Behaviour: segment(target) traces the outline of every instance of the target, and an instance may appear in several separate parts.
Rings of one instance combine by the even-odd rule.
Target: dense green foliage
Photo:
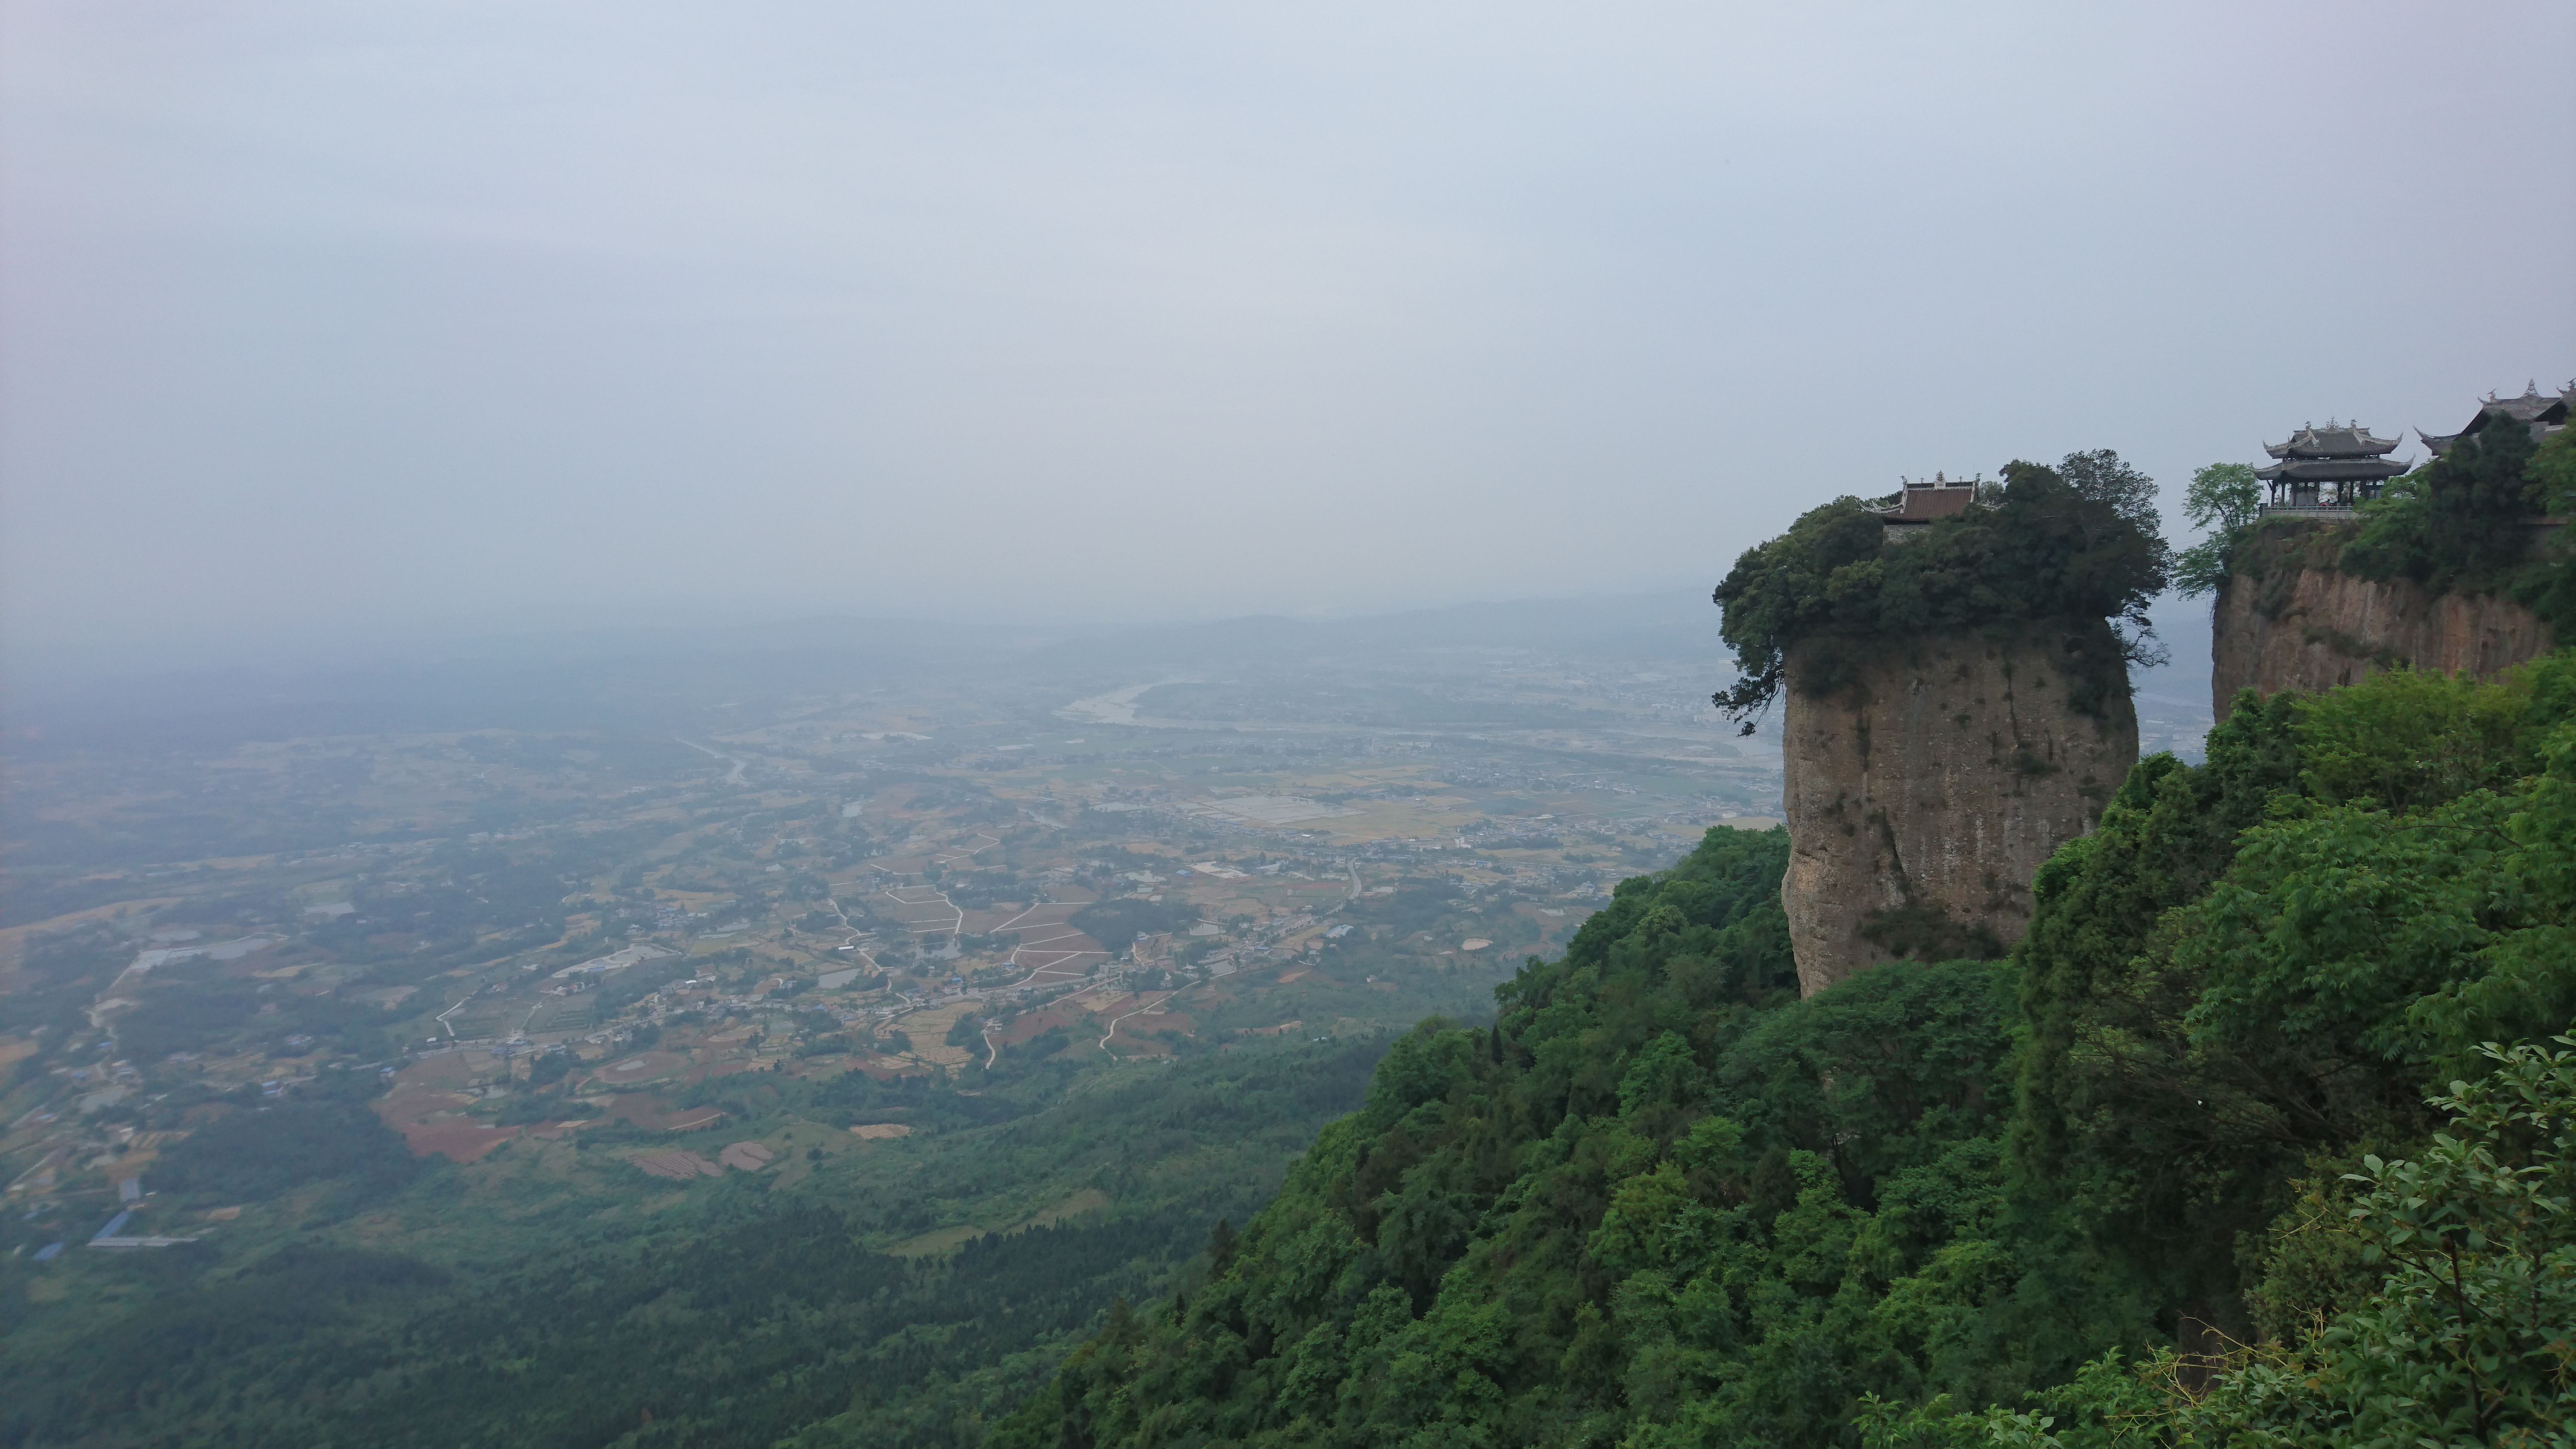
[[[2528,1044],[2480,1050],[2494,1071],[2432,1100],[2453,1119],[2413,1160],[2387,1161],[2368,1153],[2341,1180],[2355,1189],[2347,1205],[2305,1213],[2275,1238],[2272,1262],[2293,1269],[2332,1264],[2345,1302],[2315,1306],[2309,1332],[2187,1356],[2164,1348],[2131,1369],[2116,1352],[2085,1366],[2073,1383],[2038,1394],[2042,1409],[1955,1413],[1945,1398],[1909,1412],[1876,1402],[1863,1412],[1863,1444],[1880,1449],[2005,1445],[2041,1449],[2114,1449],[2119,1446],[2562,1444],[2576,1423],[2576,1104],[2576,1054]]]
[[[1848,678],[1843,645],[1967,630],[2052,632],[2093,688],[2077,704],[2098,707],[2126,659],[2148,649],[2147,603],[2166,586],[2172,555],[2158,532],[2153,483],[2108,450],[2071,454],[2054,469],[2021,461],[2006,465],[2003,486],[1989,501],[1920,529],[1920,537],[1892,546],[1880,517],[1860,498],[1844,497],[1805,514],[1784,534],[1742,554],[1713,597],[1724,610],[1723,638],[1735,653],[1740,677],[1715,702],[1747,729],[1785,683],[1790,647],[1811,640],[1817,648],[1801,687],[1822,694]],[[2118,634],[2105,620],[2115,620],[2133,632]]]
[[[2363,506],[2363,526],[2342,556],[2343,570],[2365,577],[2409,577],[2436,591],[2491,592],[2506,582],[2521,563],[2527,548],[2521,525],[2542,511],[2542,487],[2529,475],[2536,444],[2524,426],[2500,423],[2459,439],[2444,455],[2389,483],[2379,499]]]
[[[263,1200],[315,1184],[329,1183],[349,1202],[371,1200],[400,1189],[422,1174],[426,1166],[366,1106],[346,1101],[300,1099],[236,1110],[185,1137],[161,1157],[155,1176],[160,1188],[207,1206]]]
[[[2512,585],[2513,597],[2551,627],[2558,641],[2576,640],[2576,542],[2563,525],[2517,572]],[[2541,442],[2525,472],[2531,484],[2531,497],[2541,511],[2563,522],[2576,514],[2576,428],[2564,428]]]
[[[2559,655],[2508,684],[2486,685],[2401,670],[2315,699],[2242,700],[2196,771],[2159,757],[2140,764],[2093,835],[2062,850],[2038,877],[2039,918],[2020,952],[2027,1030],[2015,1148],[2033,1227],[2086,1272],[2095,1301],[2132,1303],[2138,1343],[2189,1316],[2244,1336],[2255,1328],[2242,1298],[2245,1244],[2288,1206],[2286,1183],[2323,1154],[2417,1139],[2432,1126],[2420,1100],[2488,1038],[2529,1039],[2576,1020],[2576,975],[2565,947],[2576,896],[2576,766],[2570,660]]]
[[[2256,470],[2247,464],[2218,463],[2196,470],[2185,496],[2185,516],[2206,534],[2202,541],[2178,553],[2172,577],[2178,593],[2187,598],[2209,594],[2225,583],[2232,570],[2232,560],[2245,534],[2258,520],[2262,494]]]
[[[1983,1266],[1944,1258],[1942,1246],[1992,1220],[2011,1003],[2007,967],[1893,965],[1805,1003],[1775,988],[1791,970],[1777,892],[1787,838],[1718,831],[1673,871],[1629,882],[1556,963],[1534,963],[1502,993],[1502,1018],[1487,1033],[1422,1027],[1382,1062],[1367,1110],[1327,1132],[1274,1205],[1208,1265],[1212,1278],[1166,1312],[1126,1315],[1073,1359],[1049,1395],[1001,1433],[1002,1444],[1236,1441],[1550,1443],[1666,1434],[1777,1442],[1829,1435],[1865,1388],[1910,1392],[1922,1380],[1983,1393],[1988,1366],[1951,1345],[1941,1303]]]
[[[2461,1443],[2508,1422],[2544,1423],[2569,1371],[2564,1066],[2480,1043],[2532,1043],[2576,1020],[2576,656],[2558,655],[2495,685],[2399,671],[2317,698],[2242,699],[2199,767],[2151,757],[2123,784],[2096,833],[2061,850],[2036,881],[2037,922],[2008,963],[1888,964],[1803,1001],[1758,989],[1786,966],[1775,895],[1786,841],[1717,832],[1675,870],[1627,884],[1557,962],[1529,965],[1485,1033],[1425,1025],[1382,1062],[1366,1110],[1328,1131],[1271,1207],[1201,1261],[1189,1290],[1166,1305],[1116,1316],[995,1439],[1014,1449],[1217,1443],[1327,1445],[2028,1443],[2117,1414],[2176,1415],[2220,1383],[2272,1443],[2383,1443],[2391,1425],[2453,1423]],[[2437,1094],[2503,1060],[2509,1079]]]
[[[1106,1299],[1139,1283],[1134,1264],[1151,1260],[1185,1222],[1149,1217],[976,1240],[952,1258],[915,1261],[854,1249],[844,1215],[820,1204],[736,1192],[715,1217],[681,1236],[576,1245],[482,1285],[405,1256],[351,1249],[288,1248],[241,1273],[166,1296],[147,1320],[92,1343],[12,1394],[8,1421],[29,1442],[237,1442],[392,1445],[765,1443],[838,1414],[873,1420],[887,1442],[944,1442],[959,1403],[935,1390],[961,1367],[998,1364],[1092,1320]]]
[[[1185,904],[1126,898],[1111,898],[1090,903],[1072,914],[1070,921],[1075,928],[1090,935],[1112,954],[1123,954],[1140,935],[1186,931],[1200,919],[1198,912]]]
[[[2562,428],[2540,442],[2527,469],[2528,477],[2537,490],[2535,501],[2544,515],[2563,518],[2576,511],[2576,430]]]
[[[175,1144],[153,1171],[164,1203],[184,1208],[286,1195],[318,1204],[280,1242],[216,1233],[193,1247],[156,1252],[68,1254],[34,1274],[21,1256],[0,1259],[0,1445],[634,1445],[966,1446],[1043,1378],[1119,1298],[1157,1291],[1219,1221],[1246,1217],[1273,1192],[1284,1162],[1362,1096],[1384,1042],[1261,1044],[1161,1068],[1094,1068],[1006,1059],[971,1095],[946,1082],[725,1077],[736,1118],[709,1140],[602,1125],[538,1158],[520,1142],[470,1167],[418,1164],[361,1103],[311,1095],[230,1113]],[[795,1171],[654,1185],[649,1212],[627,1209],[646,1178],[621,1156],[628,1145],[713,1152],[727,1138],[796,1133]],[[851,1149],[837,1119],[904,1120],[911,1138]],[[94,1305],[87,1314],[31,1319],[40,1286]],[[7,1223],[22,1245],[64,1236],[64,1222],[18,1223]],[[969,1212],[1028,1225],[994,1233],[955,1226]]]

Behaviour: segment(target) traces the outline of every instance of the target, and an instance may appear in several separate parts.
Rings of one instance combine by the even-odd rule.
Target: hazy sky
[[[2328,415],[2448,432],[2481,392],[2576,374],[2576,6],[2532,5],[1077,5],[0,2],[0,637],[13,651],[300,648],[515,621],[734,619],[822,610],[991,619],[1351,612],[1471,599],[1711,585],[1739,550],[1831,495],[2110,445],[2168,483]]]

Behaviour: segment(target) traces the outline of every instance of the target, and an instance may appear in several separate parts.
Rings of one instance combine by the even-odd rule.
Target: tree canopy
[[[2241,463],[2216,463],[2196,470],[2185,497],[2185,513],[2190,522],[2207,533],[2203,541],[2181,552],[2175,561],[2174,584],[2185,598],[2213,593],[2230,576],[2233,555],[2244,534],[2258,519],[2262,493],[2255,468]]]
[[[2530,473],[2536,446],[2526,426],[2501,423],[2458,439],[2444,455],[2389,483],[2380,498],[2363,506],[2361,531],[2344,550],[2339,566],[2346,572],[2365,577],[2414,579],[2435,592],[2493,592],[2505,586],[2528,552],[2522,525],[2542,512],[2545,489]]]
[[[2398,670],[2319,697],[2242,698],[2198,767],[2159,754],[2132,771],[2094,834],[2065,846],[2039,874],[2035,926],[2008,962],[1888,963],[1803,1000],[1788,994],[1778,890],[1786,840],[1719,830],[1673,871],[1626,883],[1556,962],[1534,960],[1498,993],[1499,1019],[1484,1032],[1426,1023],[1380,1063],[1366,1109],[1327,1130],[1271,1206],[1201,1259],[1178,1297],[1114,1316],[991,1441],[995,1449],[1132,1446],[1777,1445],[2451,1444],[2566,1433],[2576,1272],[2567,1179],[2576,1061],[2538,1045],[2576,1019],[2576,651],[2490,684]]]
[[[1724,612],[1723,637],[1735,653],[1740,677],[1714,702],[1748,731],[1784,685],[1790,646],[1814,638],[1846,645],[1969,630],[2053,630],[2100,675],[2153,651],[2146,606],[2167,585],[2173,558],[2157,527],[2153,482],[2107,449],[2070,454],[2055,467],[2017,461],[2006,466],[2002,485],[1961,513],[1920,528],[1921,537],[1891,545],[1880,515],[1865,500],[1845,496],[1803,515],[1782,535],[1743,553],[1713,596]],[[1840,651],[1828,651],[1803,687],[1822,692],[1843,683],[1847,666]]]

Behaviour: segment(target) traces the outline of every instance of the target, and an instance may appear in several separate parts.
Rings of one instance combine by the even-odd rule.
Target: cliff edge
[[[2213,626],[2212,694],[2214,717],[2224,721],[2239,690],[2314,692],[2352,684],[2372,673],[2398,666],[2490,677],[2555,648],[2550,628],[2515,601],[2494,595],[2434,594],[2408,579],[2376,580],[2344,574],[2333,563],[2353,529],[2339,522],[2270,526],[2244,553],[2216,598]]]
[[[1823,643],[1800,643],[1788,652],[1784,712],[1785,805],[1793,849],[1781,891],[1803,995],[1810,995],[1886,960],[1996,956],[2022,936],[2032,915],[2031,881],[2056,847],[2094,828],[2104,804],[2138,758],[2138,731],[2124,671],[2103,693],[2098,716],[2076,705],[2086,686],[2056,633],[2039,630],[2003,644],[1975,632],[1925,638],[1908,648],[1881,645],[1856,664],[1837,657],[1828,668],[1850,683],[1817,696],[1798,688],[1800,677],[1815,678]]]

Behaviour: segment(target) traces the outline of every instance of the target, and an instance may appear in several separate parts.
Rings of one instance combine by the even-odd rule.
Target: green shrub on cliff
[[[1975,1302],[2009,1282],[2008,1264],[1983,1246],[2000,1204],[1999,1124],[2008,1106],[2009,971],[1990,963],[1888,966],[1806,1002],[1790,996],[1785,924],[1777,898],[1786,832],[1753,837],[1720,828],[1670,873],[1627,882],[1557,962],[1534,962],[1499,992],[1500,1018],[1488,1032],[1427,1023],[1387,1055],[1364,1111],[1327,1131],[1268,1209],[1208,1255],[1203,1278],[1167,1306],[1116,1315],[1036,1402],[996,1433],[994,1446],[1301,1443],[1817,1442],[1832,1436],[1864,1389],[2007,1393],[2025,1380],[2019,1358],[1982,1352]]]
[[[2343,1173],[2334,1200],[2313,1192],[2270,1247],[2274,1265],[2331,1263],[2328,1273],[2307,1275],[2306,1317],[2260,1344],[2218,1344],[2187,1357],[2165,1347],[2132,1366],[2116,1352],[2086,1365],[2072,1383],[2036,1395],[2038,1411],[1991,1407],[1981,1414],[1957,1414],[1947,1398],[1913,1409],[1874,1401],[1860,1415],[1863,1449],[2115,1449],[2119,1446],[2342,1446],[2564,1443],[2576,1422],[2576,1154],[2576,1053],[2529,1043],[2482,1047],[2478,1079],[2457,1081],[2430,1103],[2451,1121],[2409,1160],[2364,1154]]]
[[[2286,1207],[2285,1185],[2315,1153],[2406,1142],[2431,1128],[2421,1098],[2472,1065],[2476,1042],[2541,1037],[2576,1018],[2576,653],[2560,652],[2494,684],[2400,670],[2316,697],[2241,698],[2196,770],[2160,756],[2140,762],[2092,835],[2061,850],[2037,876],[2034,927],[2017,951],[2025,1021],[2013,1152],[2032,1217],[2125,1294],[2251,1330],[2235,1307],[2242,1244]]]
[[[2495,1065],[2480,1042],[2529,1043],[2576,1020],[2576,654],[2559,654],[2494,685],[2396,672],[2317,698],[2242,699],[2197,768],[2162,755],[2140,763],[2091,835],[2055,855],[2036,881],[2036,922],[2009,963],[1887,964],[1804,1000],[1789,999],[1778,888],[1786,841],[1717,832],[1673,872],[1627,883],[1557,962],[1534,961],[1502,989],[1489,1032],[1423,1027],[1384,1061],[1365,1111],[1327,1130],[1270,1208],[1210,1252],[1178,1299],[1117,1316],[991,1442],[1000,1449],[1222,1444],[1282,1446],[2112,1444],[2111,1414],[2152,1443],[2357,1443],[2422,1406],[2437,1421],[2484,1391],[2408,1367],[2408,1345],[2465,1345],[2473,1368],[2526,1406],[2566,1390],[2564,1225],[2504,1220],[2497,1193],[2548,1177],[2549,1123],[2488,1131],[2474,1106],[2426,1099]],[[2425,1208],[2476,1228],[2473,1297],[2543,1304],[2542,1319],[2489,1322],[2431,1294],[2418,1239],[2390,1238],[2392,1214]],[[2238,1404],[2233,1440],[2181,1415],[2199,1403]],[[2559,1068],[2507,1050],[2525,1077]]]
[[[2559,642],[2576,642],[2576,536],[2563,524],[2543,546],[2544,552],[2524,564],[2512,584],[2512,596],[2547,624]],[[2563,428],[2540,443],[2527,470],[2538,504],[2547,515],[2564,520],[2576,514],[2576,428]]]
[[[2193,525],[2206,531],[2205,539],[2178,554],[2173,575],[2177,591],[2186,598],[2209,594],[2224,584],[2231,573],[2236,550],[2259,518],[2262,492],[2256,469],[2247,464],[2217,463],[2196,470],[2185,496],[2185,515]]]
[[[2529,473],[2536,445],[2523,425],[2500,424],[2460,438],[2444,455],[2389,483],[2379,498],[2361,506],[2360,531],[2345,548],[2338,567],[2361,578],[2412,578],[2434,592],[2494,593],[2506,587],[2525,559],[2527,544],[2523,525],[2542,511],[2542,487]]]
[[[2536,490],[2540,511],[2549,516],[2563,518],[2576,513],[2576,429],[2562,429],[2539,442],[2527,472]]]
[[[2099,709],[2125,662],[2152,649],[2146,606],[2166,585],[2173,558],[2158,530],[2153,483],[2107,450],[2070,454],[2056,468],[2014,461],[1991,499],[1920,529],[1921,537],[1891,546],[1880,517],[1860,498],[1844,497],[1805,514],[1784,534],[1743,554],[1714,594],[1724,612],[1723,637],[1736,654],[1739,679],[1714,702],[1748,732],[1785,683],[1788,649],[1804,640],[1820,644],[1801,687],[1822,694],[1848,681],[1852,656],[1878,643],[1977,629],[2008,636],[2041,629],[2055,635],[2079,678],[2093,686],[2078,691],[2078,706]]]

